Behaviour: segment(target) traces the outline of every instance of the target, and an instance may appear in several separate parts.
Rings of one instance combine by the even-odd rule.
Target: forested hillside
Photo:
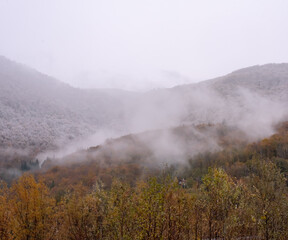
[[[27,67],[0,56],[0,148],[10,148],[11,152],[25,149],[33,157],[46,150],[61,149],[68,144],[87,141],[86,148],[100,143],[111,136],[118,136],[155,129],[175,127],[184,124],[220,123],[227,122],[241,128],[256,138],[268,136],[273,133],[272,125],[285,119],[287,115],[288,69],[288,64],[270,64],[242,69],[222,77],[194,84],[180,86],[169,89],[160,89],[142,93],[117,90],[87,90],[74,88],[55,79]]]
[[[102,1],[51,0],[17,1],[0,1],[0,240],[288,240],[288,13],[288,0],[242,1],[177,1],[173,0],[147,1],[124,0]]]
[[[70,164],[43,169],[34,176],[24,175],[7,188],[4,182],[1,186],[0,223],[1,239],[141,239],[284,239],[288,238],[288,187],[287,183],[288,167],[288,122],[278,125],[278,132],[269,138],[246,145],[241,135],[226,127],[220,126],[198,126],[200,132],[212,128],[216,129],[218,142],[222,149],[213,153],[208,151],[191,157],[188,163],[181,163],[159,167],[144,164],[147,158],[145,153],[140,154],[138,145],[138,153],[128,151],[127,156],[134,157],[126,161],[112,154],[109,161],[104,163],[98,156],[90,153],[100,151],[101,147],[89,149],[85,154],[91,158]],[[128,141],[129,136],[115,141]],[[107,143],[110,148],[113,143]]]
[[[0,239],[73,239],[77,240],[96,239],[203,239],[276,239],[283,240],[288,238],[288,194],[287,190],[288,164],[288,129],[287,116],[288,69],[287,64],[271,64],[243,69],[219,78],[195,84],[155,90],[143,93],[135,93],[117,90],[86,90],[74,88],[47,76],[1,57],[0,62],[0,169],[1,186],[0,191]],[[65,148],[74,142],[69,154],[57,154]],[[86,142],[89,147],[78,150],[77,141]],[[102,143],[90,136],[102,134]]]
[[[24,149],[32,154],[41,151],[49,149],[54,149],[76,139],[80,139],[96,132],[97,130],[106,128],[117,129],[121,123],[121,118],[117,115],[121,115],[121,108],[124,91],[116,91],[113,95],[110,91],[94,90],[82,90],[74,88],[55,79],[46,75],[40,73],[33,69],[11,61],[3,57],[0,57],[0,128],[1,132],[0,139],[0,147],[5,148]]]

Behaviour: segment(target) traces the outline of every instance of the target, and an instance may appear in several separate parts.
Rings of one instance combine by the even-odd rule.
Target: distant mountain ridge
[[[0,138],[0,146],[6,146],[24,148],[28,146],[36,146],[44,149],[52,147],[61,141],[66,142],[77,137],[86,136],[100,127],[111,127],[113,121],[106,122],[107,118],[112,119],[118,114],[116,108],[114,112],[106,110],[117,104],[121,105],[121,100],[116,96],[111,98],[111,94],[95,90],[82,90],[74,88],[55,79],[40,73],[34,70],[0,57],[0,129],[1,133]]]
[[[166,128],[183,124],[216,123],[227,121],[231,123],[235,123],[252,130],[251,134],[258,134],[261,129],[255,130],[260,123],[267,124],[266,128],[273,123],[281,120],[287,116],[288,90],[288,64],[269,64],[261,66],[255,66],[235,71],[225,76],[193,84],[179,86],[168,89],[162,89],[141,93],[137,93],[118,90],[87,90],[74,88],[55,79],[0,56],[0,147],[5,148],[9,147],[13,148],[30,149],[35,153],[67,144],[72,141],[90,136],[104,129],[124,135],[130,133],[162,128]]]
[[[246,68],[235,71],[223,77],[217,78],[214,80],[213,87],[220,90],[222,84],[229,84],[230,88],[236,85],[240,87],[252,90],[260,94],[267,95],[274,99],[283,100],[288,101],[288,95],[287,93],[288,89],[288,63],[282,63],[280,64],[267,64],[260,66],[259,65]]]

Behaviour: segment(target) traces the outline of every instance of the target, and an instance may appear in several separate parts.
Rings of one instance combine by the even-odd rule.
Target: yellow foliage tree
[[[10,204],[12,220],[11,239],[20,240],[38,240],[53,239],[56,232],[55,222],[53,219],[53,210],[55,206],[55,201],[50,196],[47,188],[44,183],[40,181],[41,182],[37,183],[32,175],[24,175],[12,186],[11,191],[11,204]]]

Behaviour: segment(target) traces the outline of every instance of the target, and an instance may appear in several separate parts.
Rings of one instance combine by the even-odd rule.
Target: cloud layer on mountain
[[[271,64],[252,67],[236,71],[225,76],[195,84],[183,85],[167,89],[159,89],[141,93],[112,89],[91,90],[77,89],[22,65],[13,62],[1,57],[0,62],[0,81],[1,85],[0,94],[0,126],[1,132],[0,141],[1,147],[11,147],[23,149],[30,149],[33,154],[49,150],[62,149],[62,155],[77,149],[96,145],[108,138],[155,129],[164,129],[178,126],[183,124],[220,123],[225,122],[231,126],[235,126],[247,133],[251,140],[271,135],[274,131],[273,126],[287,117],[288,87],[288,64]]]

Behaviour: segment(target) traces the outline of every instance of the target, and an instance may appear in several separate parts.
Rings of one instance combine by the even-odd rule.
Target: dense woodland
[[[288,165],[288,122],[278,125],[278,132],[269,138],[248,145],[236,137],[232,140],[227,128],[217,128],[221,136],[219,140],[223,147],[221,151],[202,153],[192,157],[184,164],[168,165],[160,170],[141,163],[141,156],[134,161],[122,162],[113,162],[103,165],[94,159],[84,162],[69,165],[53,166],[25,174],[13,182],[1,182],[0,207],[0,239],[73,239],[77,240],[88,239],[222,239],[288,239],[288,189],[287,185]],[[199,126],[199,128],[206,128],[210,126]]]

